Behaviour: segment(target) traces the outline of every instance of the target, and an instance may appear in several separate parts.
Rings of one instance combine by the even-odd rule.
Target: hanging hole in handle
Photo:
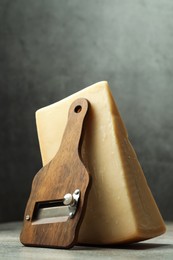
[[[79,105],[77,106],[76,106],[74,110],[76,114],[77,113],[80,113],[82,109],[83,108]]]

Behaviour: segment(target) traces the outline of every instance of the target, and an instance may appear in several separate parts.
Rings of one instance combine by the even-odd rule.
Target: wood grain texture
[[[24,223],[20,238],[21,243],[28,246],[55,247],[58,248],[70,248],[77,242],[77,238],[79,227],[81,222],[82,212],[86,202],[87,190],[89,183],[89,175],[81,159],[81,150],[84,121],[88,111],[89,104],[86,99],[81,98],[73,102],[69,110],[68,121],[65,129],[60,148],[53,160],[40,170],[35,176],[32,185],[31,193],[27,204],[24,216]],[[60,222],[45,224],[33,224],[34,216],[34,209],[37,202],[42,202],[62,199],[66,193],[73,193],[76,189],[80,189],[81,193],[80,199],[77,211],[74,217],[65,222]],[[26,215],[30,215],[30,220],[26,221]]]

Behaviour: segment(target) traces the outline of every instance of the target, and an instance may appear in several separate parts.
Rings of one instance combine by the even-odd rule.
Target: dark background
[[[173,0],[111,0],[107,1],[101,0],[65,0],[36,0],[0,0],[0,221],[10,221],[22,219],[25,204],[29,194],[32,178],[41,166],[41,161],[35,125],[35,111],[40,108],[63,98],[97,81],[108,80],[122,116],[128,130],[130,139],[137,153],[150,187],[165,220],[173,220],[173,132]]]

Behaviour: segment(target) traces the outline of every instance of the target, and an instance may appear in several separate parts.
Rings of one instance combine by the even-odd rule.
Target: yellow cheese
[[[88,199],[87,208],[79,233],[78,242],[85,244],[112,244],[132,242],[143,240],[159,235],[165,232],[165,226],[156,204],[151,193],[136,155],[128,139],[128,135],[112,96],[107,82],[99,82],[72,95],[58,102],[43,108],[36,112],[36,120],[43,165],[47,164],[54,156],[58,150],[60,145],[62,136],[66,125],[69,107],[74,100],[78,98],[85,98],[90,101],[91,106],[86,127],[83,149],[83,159],[88,166],[92,179],[92,184]]]

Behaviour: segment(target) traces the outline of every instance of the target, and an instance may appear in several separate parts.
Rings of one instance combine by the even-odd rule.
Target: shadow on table
[[[111,246],[80,246],[76,246],[71,250],[95,250],[108,249],[112,249],[135,250],[146,250],[159,248],[166,249],[173,249],[173,244],[169,244],[153,243],[135,243],[133,244],[127,245],[115,246],[109,245]]]

